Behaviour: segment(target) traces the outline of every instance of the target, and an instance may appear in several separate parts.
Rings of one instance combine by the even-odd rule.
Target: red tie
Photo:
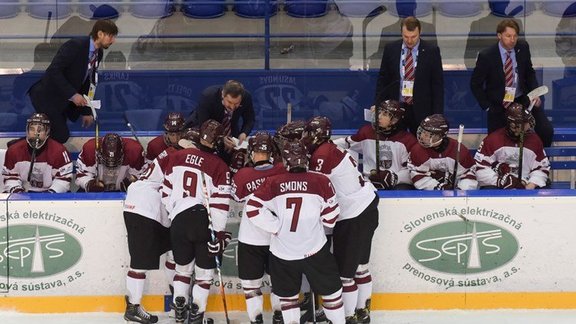
[[[508,87],[512,87],[513,85],[514,75],[513,70],[513,66],[510,54],[511,54],[511,51],[507,51],[506,54],[506,58],[504,66],[505,82],[505,86]],[[513,102],[503,102],[503,106],[508,109],[508,106]]]
[[[231,132],[231,117],[232,113],[229,113],[225,108],[224,115],[224,119],[223,117],[222,123],[224,130],[224,136],[230,136]]]
[[[89,64],[86,77],[85,79],[89,77],[91,82],[94,82],[93,73],[96,69],[96,64],[98,57],[98,53],[96,49],[95,51],[93,51],[89,61]]]
[[[404,81],[414,81],[414,62],[411,48],[406,48],[407,50],[406,58],[405,62],[404,71]],[[411,96],[407,97],[403,97],[404,102],[408,104],[412,104],[413,102],[413,98],[414,97]]]

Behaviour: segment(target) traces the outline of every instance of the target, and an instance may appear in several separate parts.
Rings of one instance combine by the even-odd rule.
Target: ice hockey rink
[[[454,310],[447,311],[382,311],[372,312],[371,318],[373,323],[378,324],[454,324],[458,323],[477,324],[493,323],[498,324],[539,324],[543,323],[558,324],[572,324],[576,322],[576,310],[490,310],[486,311]],[[30,323],[57,324],[103,324],[126,323],[120,313],[87,313],[65,314],[24,314],[12,312],[0,312],[0,324],[25,324]],[[231,323],[250,323],[244,312],[230,312]],[[168,318],[167,313],[159,314],[159,323],[174,323],[174,319]],[[215,323],[225,323],[224,315],[220,313],[208,315],[214,318]],[[264,317],[265,322],[271,322],[271,315],[269,314]]]

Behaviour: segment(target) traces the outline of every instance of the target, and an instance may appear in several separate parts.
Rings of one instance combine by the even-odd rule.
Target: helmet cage
[[[98,162],[108,168],[117,168],[121,166],[123,162],[124,158],[124,150],[122,138],[119,135],[112,133],[105,135],[99,148],[97,156]]]
[[[26,140],[29,146],[34,149],[40,149],[46,142],[50,134],[50,122],[46,114],[40,113],[34,113],[31,117],[27,119],[26,132]],[[35,135],[31,136],[32,131],[30,126],[37,125],[42,126],[35,129]],[[46,136],[41,136],[43,132]]]

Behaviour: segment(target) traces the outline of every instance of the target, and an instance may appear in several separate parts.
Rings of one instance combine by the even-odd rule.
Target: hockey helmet
[[[178,112],[170,112],[166,118],[163,124],[165,130],[164,139],[166,146],[176,146],[178,142],[181,137],[181,132],[183,131],[185,122],[184,116]]]
[[[98,155],[97,157],[99,162],[103,165],[108,168],[116,168],[122,165],[124,158],[124,150],[122,138],[118,134],[110,133],[105,135],[100,146],[97,151]]]
[[[281,154],[285,165],[288,170],[292,170],[298,168],[302,169],[307,170],[308,166],[308,151],[306,145],[300,140],[296,140],[292,141],[285,141],[282,150]]]
[[[258,131],[254,136],[249,138],[248,145],[248,152],[252,153],[253,152],[257,152],[271,154],[274,149],[273,141],[271,136],[268,132],[262,131]]]
[[[322,116],[316,116],[311,118],[306,125],[303,135],[303,141],[307,146],[309,150],[313,151],[321,144],[329,140],[331,136],[331,124],[330,120],[326,117]]]
[[[200,129],[200,140],[203,145],[210,147],[214,147],[221,139],[224,135],[224,129],[220,122],[210,119],[205,121],[202,125]]]
[[[26,140],[29,146],[35,149],[39,149],[44,145],[48,138],[50,133],[50,121],[47,115],[43,113],[34,113],[27,119],[26,134]]]
[[[394,100],[386,100],[377,107],[378,115],[377,119],[374,124],[375,129],[380,133],[386,135],[390,134],[396,130],[398,124],[404,117],[405,109],[398,101]]]
[[[447,121],[442,114],[434,114],[425,118],[420,124],[417,131],[417,137],[418,141],[422,146],[427,148],[431,147],[435,147],[441,144],[443,139],[446,137],[449,130],[449,125]]]
[[[238,149],[233,152],[229,166],[231,171],[234,173],[238,172],[239,169],[243,168],[246,164],[247,153],[246,149]]]
[[[535,120],[531,113],[527,110],[526,110],[522,104],[514,102],[507,107],[505,112],[507,123],[507,133],[513,140],[518,140],[522,131],[526,132],[530,131],[534,128],[535,124]]]

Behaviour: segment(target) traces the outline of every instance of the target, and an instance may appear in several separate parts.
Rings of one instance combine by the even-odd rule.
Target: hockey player
[[[415,188],[422,190],[450,190],[454,189],[467,190],[477,189],[478,185],[475,174],[475,164],[474,160],[470,154],[468,148],[461,144],[460,149],[457,169],[456,184],[454,184],[454,168],[458,145],[457,141],[447,136],[449,125],[443,115],[439,114],[434,114],[427,117],[421,122],[417,132],[417,136],[419,145],[414,145],[410,153],[410,157],[408,165]]]
[[[410,149],[417,143],[415,136],[408,132],[399,128],[400,122],[404,116],[405,110],[396,100],[386,100],[378,108],[378,125],[367,124],[360,128],[356,134],[348,137],[338,139],[334,142],[339,146],[354,151],[363,155],[363,174],[368,177],[378,189],[399,190],[414,189],[407,166]],[[376,161],[379,155],[379,166]],[[378,152],[375,150],[378,143]]]
[[[123,138],[114,133],[109,133],[104,136],[96,149],[96,139],[89,139],[83,146],[78,158],[76,183],[80,189],[87,192],[118,191],[125,191],[130,184],[135,181],[142,172],[144,168],[143,148],[137,141],[129,138]]]
[[[148,164],[168,147],[173,147],[177,146],[184,129],[185,118],[180,112],[170,112],[167,116],[163,124],[164,134],[157,136],[148,143],[146,150],[146,164]]]
[[[326,317],[334,324],[345,324],[344,310],[342,304],[342,287],[338,273],[338,267],[332,254],[323,227],[333,228],[340,210],[331,182],[325,175],[308,171],[308,153],[304,144],[299,141],[289,141],[284,144],[282,151],[283,161],[289,172],[270,177],[255,191],[246,204],[246,215],[255,225],[272,234],[270,244],[270,270],[273,292],[280,297],[283,318],[286,323],[300,323],[300,313],[298,298],[303,273],[307,277],[314,292],[322,296]]]
[[[275,146],[275,152],[273,157],[275,161],[280,162],[282,161],[281,152],[283,145],[285,141],[290,141],[298,139],[301,139],[304,128],[307,122],[303,120],[296,120],[281,126],[277,129],[273,137],[274,142]]]
[[[490,133],[481,143],[475,156],[477,169],[476,175],[481,188],[522,189],[533,189],[546,187],[549,180],[550,165],[543,148],[542,142],[533,130],[535,121],[531,113],[518,103],[512,103],[506,110],[507,126]]]
[[[340,215],[332,233],[333,243],[333,252],[337,262],[343,287],[343,299],[346,318],[346,323],[370,323],[369,313],[371,290],[371,277],[368,266],[371,248],[372,237],[378,225],[378,204],[379,198],[376,192],[376,188],[358,171],[357,162],[348,152],[331,142],[331,123],[327,117],[314,117],[307,123],[303,136],[311,155],[310,160],[310,170],[323,173],[332,181],[340,207]]]
[[[223,134],[223,126],[214,120],[207,120],[202,125],[200,131],[200,142],[197,148],[186,148],[168,155],[168,160],[164,169],[165,178],[162,188],[162,200],[167,209],[171,222],[171,240],[176,267],[176,273],[174,277],[174,297],[172,306],[175,310],[176,322],[183,323],[188,313],[189,323],[194,324],[203,323],[204,314],[216,264],[215,256],[221,256],[232,237],[225,229],[229,209],[230,189],[230,174],[228,166],[214,153],[214,146]],[[192,297],[191,309],[188,311],[188,292],[193,271],[195,275]],[[206,207],[209,203],[211,213],[209,216]],[[215,239],[211,240],[211,231],[214,232]]]
[[[269,273],[268,265],[270,238],[270,233],[266,232],[252,224],[248,219],[245,213],[246,208],[244,208],[238,236],[238,270],[245,296],[248,315],[252,324],[262,324],[263,298],[261,289],[265,272]],[[241,169],[232,179],[232,197],[239,202],[245,202],[250,195],[258,188],[265,179],[276,174],[285,173],[287,169],[280,163],[273,164],[271,160],[274,149],[274,144],[271,136],[266,132],[259,132],[249,139],[248,145],[249,157],[254,166]],[[274,311],[273,324],[282,324],[282,316],[278,297],[272,292],[271,297],[272,308]]]
[[[34,113],[27,119],[26,138],[18,140],[7,148],[2,174],[4,178],[4,190],[11,193],[28,192],[44,192],[61,193],[69,191],[73,168],[69,153],[63,145],[50,138],[50,121],[44,113]]]

